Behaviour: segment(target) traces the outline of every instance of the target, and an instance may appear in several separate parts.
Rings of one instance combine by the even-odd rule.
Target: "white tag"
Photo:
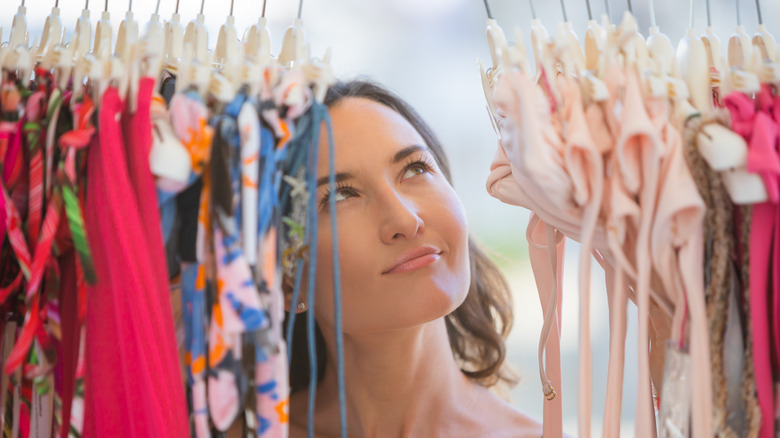
[[[668,339],[666,347],[663,386],[661,397],[660,420],[660,438],[684,438],[688,437],[691,400],[690,359],[687,349],[680,350],[674,341]]]

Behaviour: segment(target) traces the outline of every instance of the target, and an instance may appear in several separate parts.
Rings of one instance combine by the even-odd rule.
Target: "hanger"
[[[178,191],[185,187],[191,173],[191,161],[189,153],[176,136],[166,112],[166,116],[152,116],[152,144],[149,154],[149,163],[152,174],[158,177],[157,185],[167,190]],[[159,20],[159,10],[160,0],[158,0],[155,11],[152,15],[146,27],[146,32],[139,45],[142,74],[155,80],[154,90],[157,89],[156,82],[163,64],[163,57],[170,55],[170,45],[179,44],[177,56],[169,61],[175,62],[177,70],[182,51],[182,33],[181,26],[178,22],[178,1],[173,16],[177,22],[170,26],[167,22],[164,30]],[[135,93],[130,97],[131,106],[135,105]],[[167,38],[171,37],[178,38],[178,42],[173,42]],[[178,27],[178,36],[175,34]]]
[[[62,22],[60,16],[60,10],[58,7],[59,0],[55,0],[55,4],[52,8],[50,14],[46,18],[42,32],[40,44],[36,48],[34,52],[34,58],[37,62],[41,62],[52,50],[55,45],[59,44],[63,33]]]
[[[607,37],[605,29],[593,19],[590,0],[586,0],[588,16],[588,22],[584,40],[584,52],[583,54],[584,64],[580,66],[580,71],[579,75],[583,96],[584,102],[595,101],[600,102],[606,100],[609,96],[609,92],[605,84],[597,75],[605,46]]]
[[[284,36],[280,53],[277,59],[278,63],[285,67],[289,68],[301,63],[309,62],[309,48],[306,42],[306,38],[301,19],[303,0],[299,0],[299,4],[298,13],[293,25],[287,28]]]
[[[586,70],[591,71],[597,71],[606,40],[606,30],[594,20],[592,14],[590,0],[586,0],[588,16],[588,21],[584,41],[584,53]]]
[[[689,24],[685,35],[678,44],[676,53],[678,76],[684,80],[687,85],[690,96],[690,99],[679,99],[676,103],[677,113],[681,120],[685,120],[689,116],[696,113],[709,112],[711,107],[711,91],[706,51],[703,42],[696,36],[693,28],[694,6],[693,0],[689,1]]]
[[[486,69],[480,59],[477,59],[483,90],[486,100],[491,123],[497,135],[499,135],[497,114],[495,105],[492,98],[492,88],[498,76],[502,62],[502,57],[507,54],[507,42],[503,31],[494,18],[488,0],[483,0],[487,11],[487,17],[486,36],[490,53],[492,66]]]
[[[586,63],[584,54],[578,38],[574,31],[572,23],[568,20],[568,16],[564,0],[560,0],[561,8],[563,19],[563,23],[559,23],[558,28],[558,36],[561,38],[566,40],[566,46],[567,56],[571,56],[571,60],[578,71],[584,71],[586,68]]]
[[[193,86],[203,97],[207,89],[211,69],[210,64],[210,56],[207,49],[208,37],[204,22],[205,18],[203,14],[203,8],[206,0],[202,0],[200,12],[195,19],[188,24],[184,34],[182,56],[180,67],[180,73],[177,77],[176,86],[177,91],[185,89],[189,86]]]
[[[282,66],[289,68],[294,66],[307,60],[309,51],[306,43],[306,39],[301,18],[296,18],[293,25],[289,26],[286,31],[284,36],[280,53],[277,60]]]
[[[267,65],[270,61],[271,54],[270,49],[270,34],[267,25],[267,21],[265,17],[266,0],[263,0],[261,15],[257,23],[252,25],[247,31],[245,35],[245,56],[256,59],[261,67]]]
[[[165,38],[162,24],[159,19],[159,10],[160,0],[158,0],[155,9],[145,27],[144,35],[139,39],[132,42],[129,46],[129,51],[125,59],[128,75],[128,89],[127,106],[130,113],[134,113],[137,107],[138,85],[141,77],[151,77],[154,81],[153,89],[157,90],[157,84],[162,66]]]
[[[710,0],[706,0],[707,22],[707,27],[705,35],[701,36],[702,43],[704,44],[707,55],[708,67],[710,74],[710,85],[713,87],[720,87],[724,70],[724,64],[720,39],[716,34],[712,26]]]
[[[164,68],[175,75],[177,74],[182,55],[184,32],[180,22],[179,7],[179,0],[177,0],[175,11],[172,15],[170,20],[165,22],[164,31]]]
[[[653,0],[649,0],[651,24],[649,35],[646,41],[650,58],[654,67],[654,72],[649,76],[650,81],[657,81],[661,86],[665,88],[664,93],[674,100],[681,99],[689,99],[689,93],[687,84],[681,79],[674,76],[677,70],[676,65],[675,50],[670,39],[666,34],[662,33],[656,23],[656,14]]]
[[[629,10],[625,11],[623,18],[620,24],[617,28],[617,41],[620,51],[623,56],[623,62],[625,66],[636,65],[640,72],[648,71],[649,67],[649,54],[645,38],[639,33],[637,21],[632,12],[630,0],[629,2]]]
[[[165,31],[160,21],[159,10],[160,0],[157,0],[155,11],[151,15],[149,20],[146,25],[144,34],[139,42],[139,48],[140,60],[143,65],[141,69],[141,75],[153,78],[157,82],[163,63],[163,58],[165,54],[166,38]],[[166,22],[166,28],[168,27]]]
[[[302,66],[302,70],[308,82],[313,85],[313,94],[315,101],[322,103],[326,94],[328,87],[337,81],[333,75],[331,63],[331,49],[328,47],[321,59],[314,58]]]
[[[91,88],[92,98],[94,102],[100,102],[100,98],[105,90],[108,86],[108,81],[111,71],[112,28],[108,8],[108,0],[106,0],[104,10],[96,26],[94,43],[92,51],[84,54],[83,57],[76,59],[74,71],[73,90],[73,94],[77,96],[83,91],[85,79],[90,82]]]
[[[234,98],[238,87],[239,75],[242,71],[238,67],[239,46],[236,29],[234,25],[233,8],[233,0],[231,0],[230,13],[227,17],[225,23],[221,26],[213,59],[214,63],[209,85],[209,92],[218,100],[222,102],[229,102]]]
[[[263,0],[261,15],[257,22],[247,29],[244,36],[244,61],[241,80],[243,84],[249,85],[249,95],[256,95],[259,91],[262,80],[262,73],[265,67],[269,65],[271,60],[270,51],[270,36],[265,15],[266,1]]]
[[[27,32],[26,9],[24,0],[23,0],[14,17],[8,43],[2,50],[0,57],[0,64],[3,70],[15,72],[18,79],[22,80],[29,79],[32,71],[32,57],[29,49],[27,43],[29,36]]]
[[[195,20],[192,21],[188,24],[184,34],[183,44],[190,44],[194,53],[194,57],[201,62],[206,63],[209,61],[208,45],[208,33],[205,24],[205,17],[203,14],[203,9],[205,4],[205,0],[202,0],[200,11]]]
[[[132,0],[129,0],[129,8],[125,15],[125,19],[121,22],[118,32],[115,47],[114,56],[124,60],[127,59],[129,48],[131,44],[135,44],[138,38],[138,24],[134,19],[132,11]]]
[[[773,36],[766,28],[763,22],[759,0],[756,0],[756,5],[758,20],[758,29],[752,40],[754,48],[754,54],[753,58],[754,66],[753,70],[757,73],[761,82],[765,83],[780,84],[780,66],[777,64],[780,60],[777,59],[777,45]]]
[[[752,94],[760,90],[760,83],[756,73],[750,70],[753,65],[752,61],[753,49],[752,41],[749,35],[746,33],[741,21],[740,0],[737,0],[737,26],[733,35],[729,38],[728,51],[728,64],[730,71],[726,76],[728,80],[723,83],[726,92],[733,90],[740,91],[747,94]]]
[[[20,45],[25,45],[28,38],[27,29],[26,10],[25,1],[23,0],[21,4],[18,8],[17,12],[14,16],[8,43],[9,48],[13,49]]]
[[[74,65],[86,54],[89,52],[92,42],[92,28],[90,20],[89,0],[85,0],[85,6],[79,18],[78,18],[74,33],[68,45],[70,49],[71,61]],[[62,86],[63,90],[66,87]]]

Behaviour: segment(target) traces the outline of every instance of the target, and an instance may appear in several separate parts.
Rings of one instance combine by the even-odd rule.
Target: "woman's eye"
[[[406,166],[403,174],[403,178],[407,178],[422,174],[430,171],[430,166],[426,163],[422,161],[415,161]]]
[[[334,197],[336,202],[342,201],[347,199],[350,197],[354,196],[354,192],[353,194],[351,190],[343,189],[341,189],[336,191]]]
[[[320,205],[322,208],[326,208],[330,201],[332,197],[336,203],[347,199],[356,196],[356,192],[354,190],[351,186],[345,186],[343,187],[338,187],[332,192],[326,192],[321,201],[320,200]]]

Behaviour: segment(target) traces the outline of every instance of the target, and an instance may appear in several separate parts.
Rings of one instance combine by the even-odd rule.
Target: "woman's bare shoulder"
[[[479,430],[475,436],[489,432],[489,436],[497,438],[538,438],[543,436],[543,427],[539,421],[524,413],[508,402],[502,399],[490,391],[484,388],[479,390],[478,403],[479,407],[474,410],[476,414],[473,425]]]

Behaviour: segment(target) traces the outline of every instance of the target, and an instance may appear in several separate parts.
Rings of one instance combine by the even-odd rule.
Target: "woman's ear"
[[[282,290],[284,298],[285,311],[290,312],[294,310],[297,313],[301,313],[307,310],[308,307],[302,297],[299,297],[298,303],[292,303],[292,299],[294,288],[294,281],[291,277],[284,275],[282,281]]]

